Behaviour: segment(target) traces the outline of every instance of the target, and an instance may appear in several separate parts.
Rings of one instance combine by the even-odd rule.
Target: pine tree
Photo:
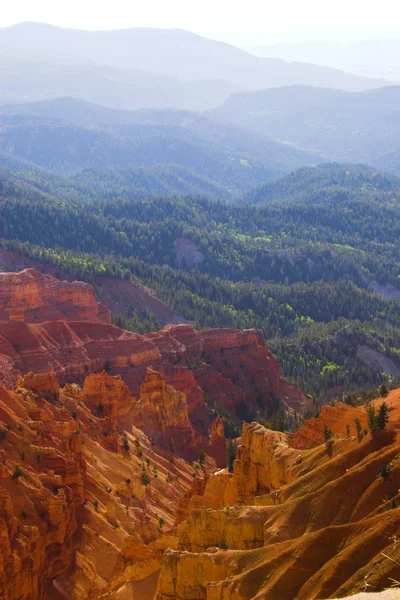
[[[331,429],[325,424],[324,425],[323,434],[325,443],[326,443],[333,437],[333,433]]]
[[[233,465],[234,461],[235,461],[237,448],[235,443],[234,443],[230,438],[228,442],[227,453],[227,462],[228,468],[230,472],[233,470]]]
[[[355,418],[354,421],[356,429],[358,439],[361,440],[362,438],[362,428],[361,423],[359,418]]]
[[[390,411],[389,407],[386,402],[384,402],[378,407],[378,412],[376,416],[376,428],[379,430],[385,430],[387,425],[389,421],[389,411]]]

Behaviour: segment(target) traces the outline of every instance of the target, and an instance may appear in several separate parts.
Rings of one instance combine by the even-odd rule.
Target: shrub
[[[390,477],[391,471],[389,465],[385,464],[378,470],[378,475],[379,475],[385,480]]]
[[[379,393],[380,397],[384,398],[388,396],[389,392],[389,389],[387,385],[386,384],[382,384],[379,389]]]
[[[358,439],[361,440],[362,438],[362,432],[361,434],[362,428],[361,423],[359,418],[355,418],[354,421],[356,429]]]
[[[206,455],[204,450],[202,449],[201,449],[198,455],[198,460],[201,465],[203,465],[205,461]]]
[[[16,480],[20,477],[24,475],[24,473],[21,468],[17,465],[15,465],[14,471],[12,476],[13,477],[11,478]]]
[[[227,550],[228,549],[228,545],[226,541],[227,540],[223,540],[217,544],[217,547],[223,550]]]
[[[333,432],[325,423],[324,425],[323,432],[325,444],[326,443],[333,438]]]
[[[4,429],[0,428],[0,441],[1,441],[5,440],[7,435],[7,431]]]
[[[149,485],[151,480],[150,479],[149,475],[144,471],[142,471],[141,476],[141,481],[142,485],[146,486]]]

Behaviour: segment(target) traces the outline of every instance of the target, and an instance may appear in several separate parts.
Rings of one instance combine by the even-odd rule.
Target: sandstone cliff
[[[291,449],[292,436],[269,431],[257,424],[245,425],[232,474],[222,470],[208,477],[204,487],[187,502],[177,530],[178,546],[165,555],[159,583],[158,599],[194,600],[198,598],[248,600],[254,599],[273,600],[312,600],[344,595],[362,590],[367,582],[369,591],[378,591],[390,585],[390,578],[396,578],[400,553],[398,542],[399,526],[400,438],[395,430],[365,436],[361,441],[354,434],[349,437],[341,429],[335,436],[332,452],[328,453],[323,443],[307,450]],[[340,407],[324,407],[323,418],[333,425],[342,421],[337,415],[347,411]],[[306,424],[298,439],[305,440],[310,429],[314,437],[314,428]],[[391,475],[380,476],[383,466]],[[388,400],[394,405],[395,392]]]
[[[18,273],[0,273],[0,321],[36,322],[53,321],[95,321],[105,323],[111,323],[111,313],[101,304],[95,300],[93,289],[90,285],[82,282],[62,282],[51,276],[42,274],[34,269],[26,269]]]
[[[155,600],[277,600],[312,600],[350,594],[368,584],[374,593],[390,585],[390,578],[399,579],[400,547],[399,489],[400,485],[399,390],[392,391],[387,400],[392,409],[389,431],[356,436],[354,418],[366,425],[365,407],[324,406],[318,419],[310,419],[295,435],[271,431],[256,422],[244,424],[232,470],[226,469],[226,443],[223,419],[215,413],[229,414],[232,421],[241,424],[241,416],[264,416],[279,401],[289,410],[305,410],[311,401],[281,377],[279,366],[258,331],[215,330],[199,332],[189,325],[175,325],[145,336],[127,332],[102,321],[100,306],[96,316],[87,316],[96,306],[90,291],[79,297],[80,284],[57,284],[41,297],[30,291],[26,304],[21,293],[13,290],[26,275],[7,279],[14,282],[3,297],[0,339],[0,597],[9,600]],[[323,442],[324,423],[333,430],[333,443],[328,449]],[[46,310],[55,317],[59,310],[65,317],[45,321]],[[39,282],[35,272],[27,276]]]
[[[192,448],[198,448],[201,444],[201,437],[194,430],[189,420],[188,407],[185,394],[177,390],[172,386],[167,384],[165,378],[158,372],[148,368],[145,378],[140,387],[140,397],[132,406],[132,420],[154,442],[161,443],[173,452],[177,450],[188,451]]]

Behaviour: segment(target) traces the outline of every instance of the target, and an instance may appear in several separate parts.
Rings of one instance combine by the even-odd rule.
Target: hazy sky
[[[400,32],[400,10],[398,0],[337,0],[328,3],[321,0],[221,0],[146,0],[129,2],[125,0],[69,0],[65,3],[54,0],[3,0],[0,16],[0,26],[3,27],[25,21],[45,22],[60,26],[88,29],[115,29],[140,26],[151,27],[177,27],[187,29],[213,38],[239,44],[274,43],[278,41],[307,41],[364,39],[374,37],[397,37]]]

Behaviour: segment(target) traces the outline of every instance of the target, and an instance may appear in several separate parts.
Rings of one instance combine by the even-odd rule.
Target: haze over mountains
[[[366,92],[351,93],[341,90],[334,90],[305,86],[288,87],[233,95],[220,107],[209,112],[212,117],[243,127],[261,134],[265,134],[296,147],[320,153],[326,160],[340,161],[363,162],[375,165],[382,169],[399,172],[400,164],[398,157],[400,125],[400,86],[389,86]]]
[[[363,77],[326,66],[258,56],[180,29],[133,28],[116,31],[80,31],[31,22],[0,29],[0,597],[9,600],[154,600],[322,600],[367,590],[376,593],[399,581],[400,541],[400,87],[383,78]],[[374,76],[378,64],[365,57]]]
[[[139,28],[116,31],[91,32],[56,28],[46,24],[23,23],[16,26],[0,29],[0,104],[31,100],[38,100],[68,95],[111,107],[126,109],[172,107],[193,110],[203,110],[218,105],[232,93],[245,89],[250,90],[297,84],[316,85],[356,91],[370,89],[386,83],[384,79],[376,80],[355,76],[332,68],[303,63],[291,63],[276,59],[260,58],[227,44],[213,41],[180,29],[151,29]]]
[[[400,40],[393,35],[384,39],[380,38],[347,42],[328,41],[320,42],[286,43],[249,47],[248,51],[258,56],[283,59],[289,61],[298,61],[328,66],[356,74],[370,77],[387,78],[394,82],[400,82]]]

